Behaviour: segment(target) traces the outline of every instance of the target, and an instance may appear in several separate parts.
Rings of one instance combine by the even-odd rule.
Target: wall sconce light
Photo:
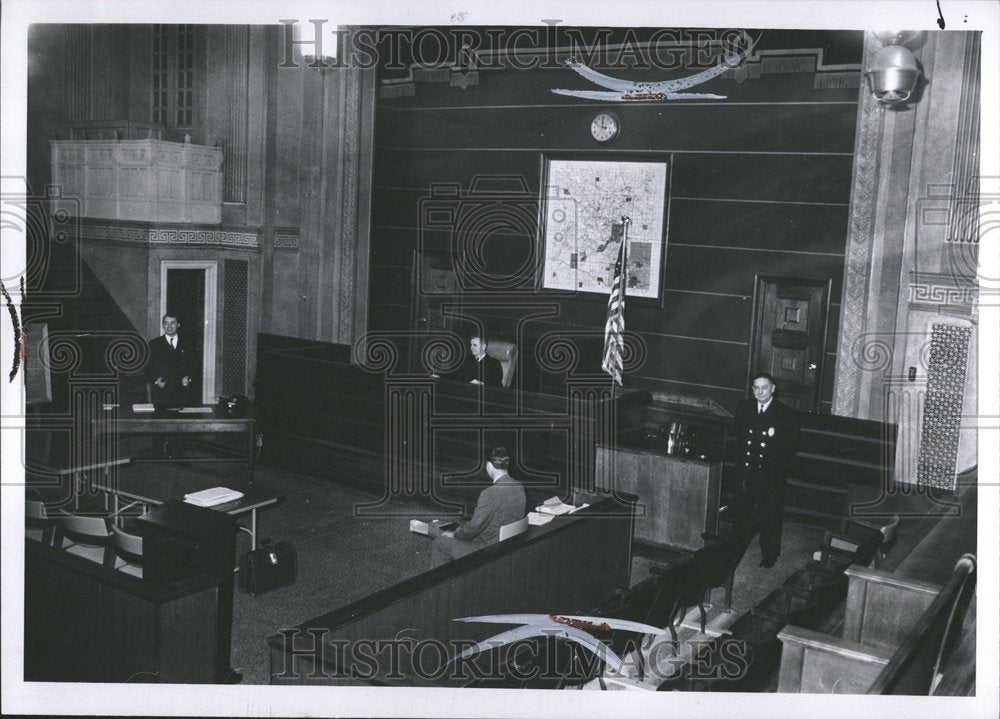
[[[922,38],[922,33],[913,31],[874,33],[883,46],[876,54],[871,64],[871,69],[864,73],[870,91],[875,99],[883,104],[894,105],[905,103],[910,99],[917,86],[921,71],[909,46],[915,46]]]

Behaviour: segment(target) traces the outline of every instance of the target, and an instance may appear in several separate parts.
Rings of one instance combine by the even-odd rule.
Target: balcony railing
[[[223,153],[220,148],[152,139],[132,140],[52,140],[52,177],[60,196],[54,199],[54,209],[83,217],[121,220],[220,224],[221,218]]]

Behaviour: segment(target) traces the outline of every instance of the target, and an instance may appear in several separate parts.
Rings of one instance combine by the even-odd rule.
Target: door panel
[[[778,395],[784,403],[802,410],[818,410],[822,382],[831,280],[757,275],[754,296],[754,321],[752,330],[749,375],[759,372],[769,372],[774,378],[779,390]]]

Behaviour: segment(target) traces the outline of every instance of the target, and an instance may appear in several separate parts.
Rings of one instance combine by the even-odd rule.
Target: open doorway
[[[202,404],[214,404],[216,400],[215,354],[217,267],[216,262],[184,261],[162,261],[161,268],[160,316],[169,311],[176,315],[180,323],[179,333],[193,355],[191,365],[197,369],[192,377],[193,383],[192,398],[199,398]]]

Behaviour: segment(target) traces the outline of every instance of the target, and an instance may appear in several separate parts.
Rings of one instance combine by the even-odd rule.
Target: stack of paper
[[[177,411],[181,413],[211,413],[214,411],[212,407],[208,406],[195,406],[191,407],[180,407]]]
[[[224,487],[216,487],[185,495],[184,502],[203,507],[210,507],[219,505],[234,501],[244,497],[241,492]]]
[[[153,404],[149,403],[134,403],[132,406],[133,412],[137,413],[144,412],[154,412],[155,408]]]
[[[545,524],[555,518],[555,515],[551,514],[545,514],[538,512],[528,512],[528,521],[530,526],[539,526]]]
[[[410,531],[416,533],[426,535],[430,534],[427,522],[415,519],[411,519],[409,525]],[[441,535],[448,537],[452,537],[454,533],[455,523],[450,523],[440,524],[442,530]],[[438,520],[434,520],[434,524],[439,524]]]
[[[573,511],[574,507],[561,501],[558,496],[553,496],[540,505],[535,508],[537,512],[550,515],[561,515]]]

